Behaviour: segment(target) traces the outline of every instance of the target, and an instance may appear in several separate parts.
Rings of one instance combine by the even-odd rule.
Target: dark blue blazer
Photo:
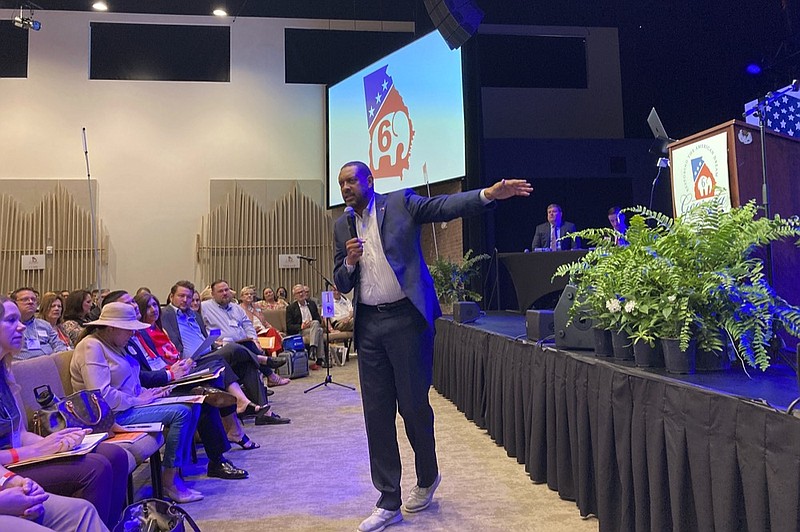
[[[161,316],[162,326],[167,335],[178,350],[183,356],[184,347],[181,336],[179,327],[177,321],[176,311],[172,305],[166,305],[161,310]],[[195,318],[204,337],[208,336],[204,321],[199,313],[195,313]]]
[[[420,196],[408,189],[383,195],[375,193],[375,206],[383,250],[398,280],[403,293],[407,296],[431,327],[441,313],[432,278],[423,257],[420,241],[420,225],[427,223],[449,221],[459,217],[475,215],[485,212],[486,208],[480,198],[480,189],[449,195],[436,196],[432,198]],[[360,268],[358,263],[352,273],[348,273],[344,261],[346,254],[345,244],[351,237],[346,212],[334,223],[335,255],[334,281],[341,292],[346,293],[355,288],[354,297],[354,312],[356,316],[359,299],[358,285]]]
[[[550,248],[550,223],[546,222],[537,226],[535,232],[531,245],[531,252],[537,248]],[[560,242],[562,250],[580,249],[580,239],[562,239]],[[575,224],[570,222],[562,222],[559,232],[561,237],[577,231]]]

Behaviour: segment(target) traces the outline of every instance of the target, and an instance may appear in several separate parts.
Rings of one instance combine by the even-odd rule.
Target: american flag
[[[794,137],[800,137],[800,92],[793,92],[789,91],[771,102],[766,106],[764,118],[766,128],[770,129],[783,134]],[[758,125],[758,118],[753,115],[747,116],[747,122],[754,125]],[[757,100],[745,103],[745,112],[757,104]],[[789,89],[790,85],[781,90]]]

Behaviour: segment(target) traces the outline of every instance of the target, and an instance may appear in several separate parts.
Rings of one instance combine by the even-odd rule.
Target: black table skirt
[[[483,330],[438,319],[434,361],[434,386],[523,465],[534,483],[545,483],[564,499],[576,501],[581,516],[597,515],[601,531],[636,530],[667,531],[800,530],[800,420],[749,401],[592,357],[523,343]]]

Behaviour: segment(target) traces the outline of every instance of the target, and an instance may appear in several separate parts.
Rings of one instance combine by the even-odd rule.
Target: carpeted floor
[[[313,371],[310,376],[275,389],[272,408],[277,414],[293,419],[290,425],[255,427],[250,421],[246,427],[248,435],[263,447],[252,451],[233,450],[227,455],[236,465],[249,471],[250,478],[236,482],[205,477],[206,459],[200,447],[198,464],[184,472],[192,486],[206,494],[203,501],[184,505],[204,532],[285,530],[300,531],[353,531],[370,512],[378,496],[370,481],[365,433],[359,392],[333,385],[323,386],[306,394],[304,390],[323,381],[325,371]],[[428,531],[480,530],[485,531],[597,531],[597,519],[582,520],[574,503],[562,500],[544,485],[534,485],[521,466],[444,398],[432,389],[431,400],[436,416],[437,449],[442,480],[431,508],[416,514],[405,514],[405,521],[387,530]],[[403,432],[402,421],[398,415],[398,430],[404,467],[403,488],[406,493],[416,482],[413,470],[413,454]],[[331,369],[335,382],[358,387],[357,363],[353,358],[346,366]]]

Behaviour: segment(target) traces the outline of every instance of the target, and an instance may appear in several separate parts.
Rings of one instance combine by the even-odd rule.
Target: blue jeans
[[[163,464],[164,468],[179,467],[189,463],[190,459],[192,438],[195,432],[200,411],[200,404],[173,404],[135,407],[124,411],[116,413],[116,422],[121,425],[144,423],[161,422],[168,428],[165,438],[165,446]]]

